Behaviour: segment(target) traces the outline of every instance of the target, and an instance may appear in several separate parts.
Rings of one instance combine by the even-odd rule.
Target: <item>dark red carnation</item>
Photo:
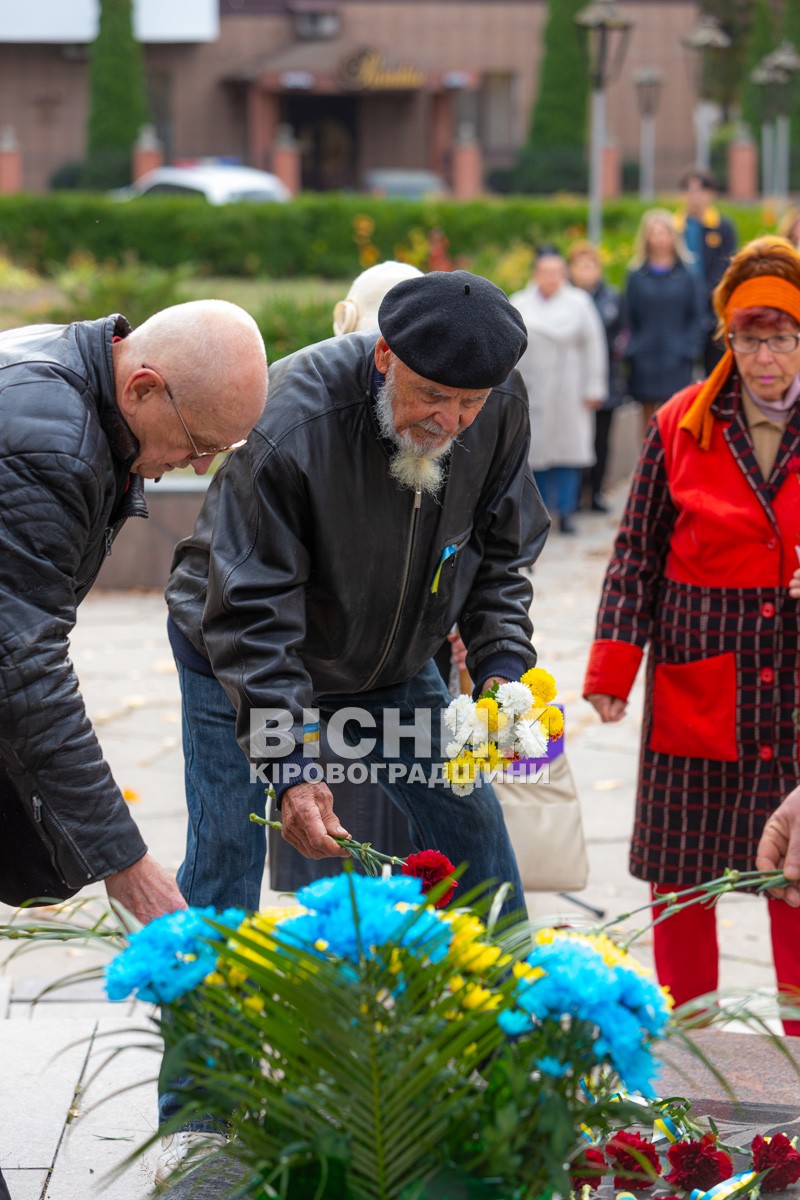
[[[587,1186],[594,1190],[598,1188],[602,1177],[605,1173],[605,1159],[601,1149],[594,1147],[585,1147],[571,1164],[570,1176],[574,1193],[579,1194],[583,1186]]]
[[[675,1143],[668,1148],[667,1157],[672,1168],[664,1177],[667,1182],[677,1188],[688,1190],[698,1189],[703,1192],[732,1175],[733,1167],[732,1159],[725,1151],[717,1149],[716,1140],[713,1134],[705,1134],[702,1139]]]
[[[405,860],[402,867],[402,873],[411,876],[421,878],[423,882],[422,887],[423,893],[427,894],[435,885],[452,876],[455,867],[445,855],[435,850],[425,850],[418,853],[409,855]],[[443,907],[450,901],[458,884],[455,879],[451,879],[451,886],[443,894],[436,903],[437,908]]]
[[[614,1134],[606,1144],[605,1151],[606,1157],[615,1170],[614,1187],[636,1192],[646,1190],[652,1187],[660,1172],[658,1153],[652,1143],[639,1134],[622,1130]]]
[[[754,1169],[760,1173],[764,1171],[768,1172],[759,1184],[762,1192],[780,1191],[800,1179],[800,1153],[794,1149],[788,1137],[782,1133],[777,1133],[768,1138],[757,1135],[751,1143]]]

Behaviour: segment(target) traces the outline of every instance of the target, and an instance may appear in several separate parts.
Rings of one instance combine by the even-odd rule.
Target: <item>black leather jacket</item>
[[[68,639],[75,622],[76,607],[91,587],[117,533],[129,515],[147,516],[141,477],[128,474],[139,446],[115,404],[111,347],[114,334],[124,336],[131,330],[123,317],[113,316],[64,326],[35,326],[0,334],[0,759],[13,783],[17,799],[27,807],[62,879],[74,890],[133,864],[147,850],[107,765],[86,713],[68,651]]]
[[[550,522],[527,465],[530,432],[526,392],[517,372],[492,392],[482,412],[454,445],[443,490],[436,499],[399,487],[388,474],[391,447],[379,435],[371,392],[376,334],[336,338],[302,350],[270,367],[267,407],[244,449],[236,452],[213,482],[193,535],[178,546],[166,595],[172,619],[197,650],[205,654],[237,709],[239,742],[247,749],[251,708],[287,708],[293,715],[296,741],[302,741],[302,709],[314,707],[314,695],[357,693],[409,680],[431,657],[456,621],[469,650],[468,665],[474,678],[481,679],[481,663],[501,653],[513,654],[528,667],[535,663],[528,612],[533,589],[521,570],[539,556]],[[436,584],[437,570],[447,547],[455,547],[444,562]]]

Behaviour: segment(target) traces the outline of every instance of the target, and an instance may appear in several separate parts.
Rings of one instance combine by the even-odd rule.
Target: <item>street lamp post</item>
[[[788,200],[790,177],[790,148],[789,85],[793,78],[800,70],[800,56],[792,43],[784,39],[779,46],[762,60],[761,67],[773,75],[773,82],[777,85],[774,89],[776,96],[776,113],[774,127],[773,176],[773,194],[779,203],[785,204]]]
[[[644,202],[653,198],[655,190],[655,121],[663,75],[658,69],[645,67],[637,71],[634,76],[638,106],[640,115],[640,164],[639,195]]]
[[[777,143],[777,127],[778,119],[774,112],[784,105],[779,97],[786,91],[790,77],[783,71],[769,64],[765,58],[750,73],[750,81],[761,89],[762,100],[761,144],[760,148],[761,168],[761,187],[763,196],[776,198],[781,190],[779,159]]]
[[[707,171],[710,165],[710,155],[711,135],[713,123],[710,112],[710,106],[705,96],[705,61],[707,52],[727,49],[732,42],[715,17],[701,13],[697,23],[693,30],[681,40],[683,45],[697,55],[697,67],[695,77],[695,88],[697,96],[694,119],[696,143],[695,158],[696,164]]]
[[[602,224],[603,155],[606,131],[605,110],[605,88],[618,72],[624,57],[632,24],[631,20],[621,14],[612,0],[595,0],[575,16],[575,22],[579,29],[586,31],[588,46],[589,76],[591,84],[590,161],[588,237],[596,245],[600,239]]]

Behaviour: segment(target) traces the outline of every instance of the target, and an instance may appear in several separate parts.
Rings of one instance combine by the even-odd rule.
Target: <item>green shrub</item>
[[[202,275],[284,279],[313,276],[328,279],[353,279],[369,262],[413,254],[435,228],[444,232],[450,257],[458,263],[485,263],[489,246],[502,253],[518,244],[531,245],[547,240],[563,246],[586,233],[587,205],[584,196],[560,195],[546,198],[515,196],[460,202],[446,198],[406,201],[357,196],[311,194],[285,204],[212,206],[199,199],[164,197],[123,202],[84,193],[57,192],[46,195],[0,195],[0,248],[16,261],[39,272],[54,272],[53,264],[66,264],[74,253],[90,253],[99,263],[122,262],[129,253],[142,263],[168,270],[179,268]],[[623,198],[606,203],[603,212],[603,246],[613,257],[619,242],[630,242],[644,207],[638,199]],[[740,242],[772,228],[774,218],[755,207],[722,205],[737,225]],[[674,203],[675,197],[662,197],[658,202]]]
[[[262,333],[270,362],[288,355],[301,348],[333,336],[332,321],[332,306],[327,298],[296,300],[286,295],[280,296],[267,302],[253,314]]]
[[[136,327],[156,312],[186,299],[181,285],[188,275],[185,268],[164,269],[141,263],[129,253],[122,262],[99,263],[89,254],[72,255],[69,265],[56,273],[55,281],[63,296],[63,301],[49,310],[47,319],[56,323],[68,323],[75,320],[98,318],[119,311]]]

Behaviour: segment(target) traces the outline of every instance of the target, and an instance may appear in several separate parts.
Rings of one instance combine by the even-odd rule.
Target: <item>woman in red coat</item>
[[[729,350],[707,381],[681,390],[658,411],[650,423],[605,580],[583,693],[605,722],[621,720],[645,647],[649,646],[637,805],[630,855],[631,874],[651,883],[654,896],[710,880],[729,867],[750,871],[764,822],[798,780],[798,714],[800,710],[800,603],[787,591],[800,554],[800,254],[784,239],[763,236],[742,249],[733,259],[713,298]],[[715,909],[696,904],[654,926],[654,952],[659,981],[669,986],[677,1005],[717,988],[718,968]],[[800,911],[769,898],[774,962],[780,989],[800,989]],[[784,1023],[787,1032],[800,1033],[800,1021]]]

